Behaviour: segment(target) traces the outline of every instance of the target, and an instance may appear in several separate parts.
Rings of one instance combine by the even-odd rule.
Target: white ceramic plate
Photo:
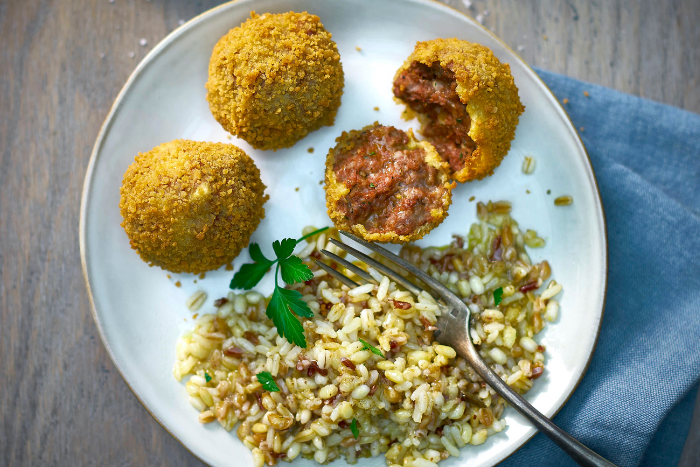
[[[604,216],[592,168],[579,137],[558,102],[534,72],[503,43],[473,20],[443,5],[429,1],[375,0],[243,0],[210,10],[175,31],[154,48],[134,72],[117,99],[97,139],[87,173],[82,201],[80,241],[83,266],[99,331],[113,361],[135,394],[157,420],[199,458],[212,465],[252,465],[252,456],[232,432],[226,432],[216,423],[200,425],[194,408],[189,405],[184,387],[172,378],[176,339],[193,324],[184,302],[197,288],[208,292],[208,300],[201,312],[213,311],[213,300],[226,294],[232,272],[222,270],[207,273],[205,281],[190,275],[174,275],[169,279],[166,271],[146,266],[132,249],[120,224],[119,193],[123,173],[139,151],[144,152],[161,143],[179,138],[235,143],[252,156],[261,171],[270,199],[265,207],[267,215],[251,239],[264,246],[287,236],[297,236],[304,225],[328,226],[322,185],[325,155],[341,131],[360,128],[376,120],[405,129],[416,124],[400,120],[401,108],[393,102],[391,88],[393,74],[419,40],[456,37],[489,46],[500,60],[509,63],[525,107],[510,153],[492,177],[456,187],[449,218],[420,243],[434,245],[448,244],[453,233],[465,233],[475,218],[475,204],[469,198],[513,201],[513,215],[525,228],[536,228],[548,246],[530,252],[534,260],[549,259],[556,280],[564,284],[560,318],[540,336],[547,349],[547,370],[526,396],[539,410],[551,416],[565,403],[585,371],[596,342],[604,303],[607,263]],[[208,63],[213,46],[222,35],[245,20],[253,9],[259,12],[309,11],[319,16],[338,44],[345,73],[345,90],[335,124],[312,133],[289,150],[263,152],[235,139],[231,140],[210,114],[205,97]],[[508,428],[482,445],[464,447],[462,456],[444,461],[443,466],[467,465],[471,467],[492,466],[524,444],[536,431],[512,409],[506,410]],[[525,176],[520,169],[525,154],[535,156],[537,165],[533,175]],[[573,195],[573,206],[554,207],[555,196]],[[386,465],[382,456],[359,461],[362,466]],[[234,263],[235,268],[249,259],[246,251]],[[311,465],[310,461],[296,459],[295,466]],[[272,291],[269,282],[262,291]]]

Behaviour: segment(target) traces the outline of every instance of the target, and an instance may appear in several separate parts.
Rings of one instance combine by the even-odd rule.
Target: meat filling
[[[451,169],[454,173],[465,167],[466,163],[476,148],[476,144],[468,135],[471,124],[471,119],[466,109],[466,105],[460,101],[456,91],[456,83],[453,73],[448,69],[442,68],[438,62],[434,62],[431,67],[414,61],[406,71],[396,78],[393,88],[394,95],[405,102],[412,110],[425,116],[428,122],[423,125],[421,133],[436,149],[442,158],[449,163]]]
[[[394,232],[400,235],[410,235],[423,225],[432,221],[431,210],[441,208],[445,188],[439,179],[437,169],[425,163],[425,152],[423,148],[408,149],[409,138],[406,133],[393,127],[377,126],[355,135],[335,149],[335,162],[333,167],[337,180],[342,183],[350,190],[346,197],[338,203],[337,208],[352,225],[361,224],[371,233]]]

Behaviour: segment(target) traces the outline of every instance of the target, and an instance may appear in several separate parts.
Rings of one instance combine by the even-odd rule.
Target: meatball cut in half
[[[328,154],[326,164],[325,187],[328,213],[337,228],[352,231],[369,241],[402,243],[420,239],[445,219],[451,200],[451,192],[455,185],[449,178],[449,168],[429,143],[416,141],[412,132],[407,133],[396,128],[375,123],[358,131],[345,132],[336,140],[337,144]]]
[[[266,150],[290,147],[310,132],[324,125],[332,125],[340,103],[344,82],[344,75],[336,45],[317,17],[306,12],[256,15],[253,11],[250,19],[221,38],[214,48],[210,61],[207,88],[207,98],[212,114],[225,130],[251,144],[254,148]]]
[[[145,262],[173,272],[200,273],[217,268],[233,260],[248,243],[251,235],[264,216],[263,204],[267,199],[258,169],[250,158],[235,145],[176,140],[161,145],[145,153],[140,153],[125,173],[121,190],[120,210],[124,220],[122,224],[133,247]]]
[[[460,182],[483,178],[491,174],[508,152],[520,116],[524,110],[508,64],[501,63],[486,46],[456,39],[438,39],[425,42],[418,42],[414,50],[396,74],[392,92],[412,111],[418,114],[421,124],[421,134],[434,145],[441,157],[449,163],[453,178]]]

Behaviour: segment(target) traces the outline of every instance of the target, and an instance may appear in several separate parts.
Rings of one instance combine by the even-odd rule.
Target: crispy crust
[[[268,198],[258,170],[254,163],[241,149],[229,144],[175,140],[158,146],[148,152],[139,154],[125,173],[121,189],[120,210],[124,220],[121,224],[129,237],[131,246],[146,263],[174,272],[199,273],[215,269],[233,260],[248,243],[250,236],[264,217],[263,204]]]
[[[457,84],[457,93],[461,102],[466,104],[471,120],[469,135],[478,146],[465,167],[452,175],[455,180],[462,182],[483,178],[491,174],[508,152],[520,117],[524,110],[508,64],[502,63],[495,57],[490,49],[481,45],[453,38],[418,42],[413,52],[396,73],[395,79],[415,61],[429,66],[438,61],[441,67],[450,69],[454,73]]]
[[[344,77],[337,46],[316,16],[307,13],[257,14],[251,11],[251,18],[222,37],[215,46],[210,60],[207,98],[212,114],[225,130],[243,139],[258,149],[277,149],[291,146],[308,133],[325,125],[332,125],[341,100]]]
[[[432,145],[425,141],[417,141],[411,129],[407,132],[409,139],[408,148],[413,149],[419,147],[425,150],[425,162],[438,170],[440,181],[446,190],[442,197],[442,208],[430,211],[434,220],[421,226],[410,235],[400,235],[395,232],[371,233],[361,224],[350,225],[344,214],[337,210],[337,203],[349,193],[348,187],[338,180],[333,169],[335,162],[335,149],[347,144],[356,135],[380,124],[376,122],[359,130],[353,130],[349,132],[344,132],[336,139],[337,145],[329,150],[326,161],[325,182],[326,202],[328,214],[336,227],[340,230],[350,230],[368,241],[388,243],[406,243],[420,239],[445,220],[447,216],[449,207],[451,203],[451,191],[457,185],[453,182],[450,183],[449,164],[442,160]]]

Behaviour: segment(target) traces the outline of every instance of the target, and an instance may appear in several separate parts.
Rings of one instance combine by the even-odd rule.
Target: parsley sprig
[[[272,243],[276,259],[272,260],[265,257],[257,243],[250,244],[249,251],[251,258],[254,262],[242,265],[240,269],[234,276],[230,284],[230,289],[240,289],[249,290],[258,284],[269,270],[276,265],[275,272],[275,286],[274,291],[266,309],[266,315],[273,321],[279,335],[285,338],[291,343],[303,348],[307,346],[302,325],[297,317],[312,318],[314,313],[302,299],[302,295],[299,291],[279,287],[278,280],[280,273],[283,281],[290,285],[312,279],[313,274],[310,268],[302,262],[301,258],[293,255],[294,250],[298,244],[308,238],[329,229],[325,227],[314,231],[297,239],[287,238]]]
[[[354,417],[350,425],[350,428],[354,438],[357,439],[358,439],[359,435],[359,429],[357,425],[357,421]]]
[[[360,338],[359,341],[363,346],[363,350],[368,350],[372,352],[374,354],[383,358],[386,358],[380,350],[367,342]]]
[[[257,374],[256,377],[258,381],[266,391],[273,392],[281,392],[273,377],[270,372],[263,371]]]
[[[493,294],[494,298],[495,306],[499,305],[502,299],[503,291],[503,287],[498,287],[500,288],[494,290]]]

